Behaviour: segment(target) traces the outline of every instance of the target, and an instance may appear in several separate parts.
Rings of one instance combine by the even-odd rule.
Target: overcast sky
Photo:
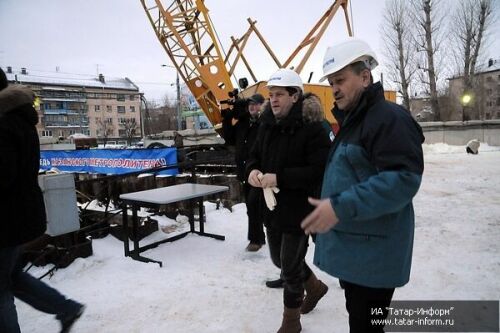
[[[171,62],[158,41],[139,0],[0,0],[0,67],[13,66],[14,70],[25,66],[31,74],[51,76],[58,66],[60,72],[95,75],[99,72],[108,77],[128,77],[138,85],[148,99],[159,100],[168,93],[173,99],[175,88],[170,85],[175,81],[175,69],[160,66]],[[257,26],[279,59],[283,62],[334,0],[289,0],[285,1],[271,0],[205,0],[216,30],[225,49],[229,47],[230,36],[240,37],[248,28],[247,17],[257,20]],[[379,29],[384,5],[384,0],[351,0],[355,35],[368,41],[377,53],[381,54]],[[323,54],[328,44],[348,36],[343,15],[340,11],[335,17],[302,73],[303,80],[307,80],[309,72],[314,71],[312,82],[317,82],[320,77]],[[254,34],[245,50],[245,54],[259,80],[265,80],[276,68]],[[500,58],[499,49],[500,32],[496,24],[496,35],[488,49],[487,57]],[[251,79],[243,70],[238,73]],[[164,4],[172,1],[164,0]]]

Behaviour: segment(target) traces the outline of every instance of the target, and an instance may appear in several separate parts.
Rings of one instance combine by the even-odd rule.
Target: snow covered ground
[[[258,333],[275,332],[280,325],[282,309],[282,290],[274,290],[264,287],[264,280],[278,277],[278,270],[273,267],[266,247],[255,253],[246,253],[246,207],[241,204],[234,206],[232,214],[228,209],[215,210],[215,205],[206,202],[207,220],[206,231],[226,235],[225,242],[190,234],[177,242],[163,244],[143,255],[164,261],[164,267],[139,262],[123,257],[123,244],[112,236],[93,241],[94,256],[84,259],[78,259],[66,269],[61,269],[47,282],[69,296],[87,304],[87,310],[74,327],[73,332],[187,332],[208,333],[213,332]],[[500,300],[500,175],[500,148],[482,145],[478,156],[466,155],[464,147],[439,145],[425,145],[425,170],[422,187],[414,201],[416,214],[416,229],[412,276],[408,285],[396,291],[394,299],[405,300]],[[313,312],[302,317],[303,333],[347,332],[348,328],[343,293],[336,280],[314,268],[320,278],[328,284],[330,291]],[[22,332],[57,332],[60,324],[51,316],[39,312],[16,300]],[[31,269],[33,275],[40,275],[50,267]],[[306,260],[311,263],[314,247],[312,243]],[[162,237],[159,232],[150,236],[150,240]]]

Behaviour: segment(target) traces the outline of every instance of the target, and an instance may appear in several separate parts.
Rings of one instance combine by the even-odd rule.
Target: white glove
[[[266,204],[269,210],[273,211],[277,203],[274,193],[278,193],[280,191],[279,188],[275,187],[266,187],[268,188],[263,188],[263,192]],[[263,175],[259,173],[258,178],[262,180]]]

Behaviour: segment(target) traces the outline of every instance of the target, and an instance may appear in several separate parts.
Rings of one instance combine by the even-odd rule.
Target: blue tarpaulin
[[[40,169],[44,170],[48,170],[54,167],[62,171],[69,172],[83,172],[107,174],[122,174],[130,172],[177,164],[177,148],[158,148],[156,149],[97,149],[85,150],[63,151],[41,151],[40,164]],[[164,170],[158,173],[164,175],[176,175],[178,172],[177,168]]]

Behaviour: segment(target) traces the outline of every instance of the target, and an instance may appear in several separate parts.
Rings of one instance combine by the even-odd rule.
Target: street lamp
[[[461,98],[461,103],[463,107],[462,108],[462,122],[466,121],[465,120],[465,108],[468,106],[472,99],[472,96],[468,93],[464,93]]]
[[[182,129],[182,117],[181,113],[180,94],[180,89],[179,74],[177,70],[176,71],[176,83],[177,103],[176,107],[177,121],[177,129],[178,131]],[[165,67],[167,67],[177,69],[177,68],[171,65],[163,64],[160,66]]]

